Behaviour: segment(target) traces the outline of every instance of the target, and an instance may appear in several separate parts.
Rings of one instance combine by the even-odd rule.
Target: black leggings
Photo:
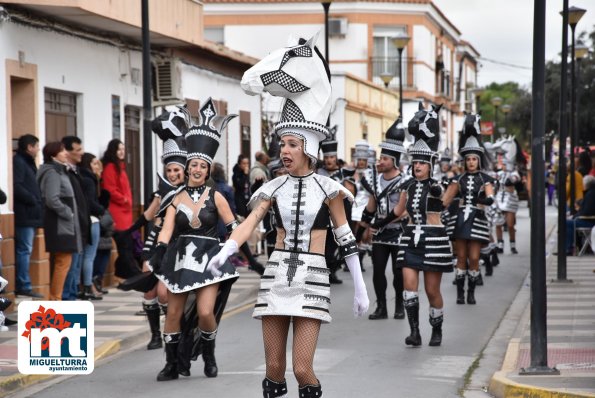
[[[393,286],[395,290],[397,300],[402,300],[403,284],[403,278],[402,269],[397,267],[397,260],[398,246],[378,244],[372,244],[372,251],[373,275],[373,283],[377,301],[386,301],[386,297],[387,281],[385,273],[389,256],[391,257],[393,276]]]

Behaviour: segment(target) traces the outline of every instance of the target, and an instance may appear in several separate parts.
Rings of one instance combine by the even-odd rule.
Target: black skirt
[[[216,277],[206,270],[209,260],[219,252],[220,248],[218,239],[192,235],[181,235],[169,243],[161,264],[161,268],[159,273],[155,273],[155,276],[164,283],[170,292],[175,293],[181,293],[191,291],[209,285],[232,279],[236,279],[240,276],[228,259],[220,269],[222,273],[220,276]],[[148,266],[152,269],[150,262]]]
[[[443,225],[421,225],[420,234],[415,234],[417,225],[407,225],[401,237],[397,259],[397,265],[422,271],[441,272],[452,272],[452,253],[449,238]]]
[[[454,234],[456,239],[460,239],[478,241],[482,243],[489,243],[490,239],[490,228],[484,210],[474,207],[470,207],[467,216],[465,213],[467,207],[463,207],[458,210],[455,230]]]

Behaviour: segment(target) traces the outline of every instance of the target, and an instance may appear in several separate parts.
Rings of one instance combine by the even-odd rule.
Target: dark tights
[[[294,374],[300,387],[308,385],[317,385],[318,381],[313,370],[313,363],[321,322],[315,319],[300,317],[293,317],[293,330],[292,365]],[[262,316],[262,328],[265,352],[266,370],[266,377],[275,382],[281,382],[285,381],[286,363],[286,350],[289,328],[292,318],[288,316]]]

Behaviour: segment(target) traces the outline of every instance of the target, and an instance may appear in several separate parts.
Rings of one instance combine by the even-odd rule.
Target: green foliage
[[[492,83],[485,88],[480,100],[481,115],[483,121],[495,121],[495,108],[491,103],[492,97],[499,97],[503,99],[498,111],[498,121],[501,127],[507,126],[507,134],[514,134],[524,148],[529,148],[531,122],[532,98],[530,88],[520,87],[517,83],[511,82],[504,83]],[[595,29],[589,34],[583,32],[577,36],[577,42],[582,41],[589,49],[588,55],[580,61],[576,62],[577,96],[577,128],[579,139],[578,145],[595,144]],[[545,78],[545,119],[546,134],[552,131],[557,133],[559,129],[560,113],[560,100],[561,66],[559,61],[550,61],[546,63]],[[570,119],[570,103],[572,87],[570,57],[567,68],[568,76],[567,82],[568,100],[568,114]],[[501,111],[504,104],[511,104],[511,110],[506,119]],[[573,49],[569,46],[569,56]]]

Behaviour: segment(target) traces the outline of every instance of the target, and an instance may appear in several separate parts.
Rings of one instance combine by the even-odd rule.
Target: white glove
[[[228,239],[217,255],[210,259],[206,269],[208,271],[215,277],[218,277],[222,275],[221,271],[219,270],[230,256],[238,251],[238,245],[236,241],[231,239]]]
[[[364,315],[368,311],[369,305],[369,300],[366,288],[361,271],[360,261],[358,255],[352,255],[345,258],[346,264],[349,269],[352,276],[355,288],[353,311],[356,318]]]

